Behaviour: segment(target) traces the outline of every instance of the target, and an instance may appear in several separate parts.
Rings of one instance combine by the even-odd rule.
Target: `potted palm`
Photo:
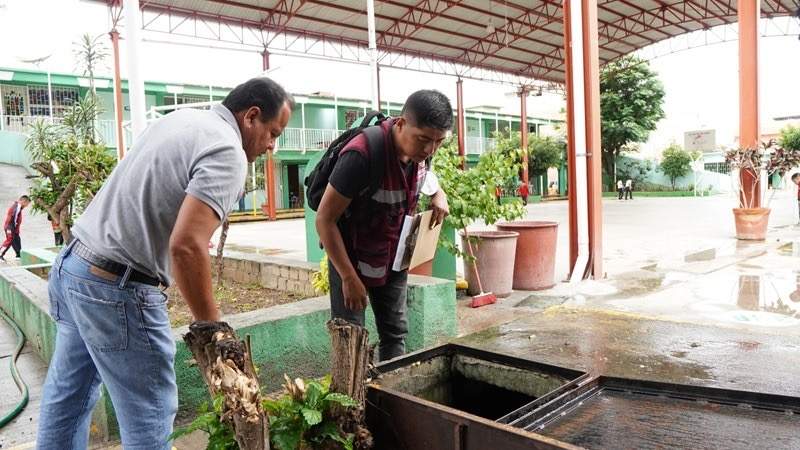
[[[760,184],[755,182],[745,184],[743,180],[759,180],[763,172],[769,177],[775,174],[784,175],[794,167],[800,165],[800,149],[790,149],[781,147],[773,138],[761,144],[760,148],[754,148],[742,147],[730,150],[725,153],[725,159],[731,168],[738,171],[738,188],[736,192],[738,199],[738,207],[733,209],[735,221],[737,239],[746,240],[765,240],[770,211],[769,204],[774,196],[775,189],[769,197],[765,198],[759,189]],[[760,203],[764,206],[757,207],[757,199],[767,200]]]
[[[503,220],[509,221],[522,217],[525,211],[521,202],[498,204],[495,193],[496,187],[504,185],[508,180],[516,178],[520,169],[521,159],[519,151],[508,152],[490,151],[481,155],[476,166],[465,170],[461,170],[461,160],[452,142],[441,148],[433,158],[433,167],[437,174],[442,188],[448,196],[450,212],[445,224],[462,231],[462,249],[467,249],[471,246],[474,251],[474,257],[460,250],[452,240],[444,239],[439,243],[452,253],[464,257],[464,273],[468,283],[470,296],[478,293],[478,276],[485,290],[499,296],[507,295],[511,292],[517,233],[505,231],[467,230],[469,226],[479,221],[488,226]]]

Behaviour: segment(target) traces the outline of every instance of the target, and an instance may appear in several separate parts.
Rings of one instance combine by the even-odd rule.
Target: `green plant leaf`
[[[288,430],[278,433],[270,433],[270,440],[277,449],[282,450],[294,450],[298,449],[301,439],[302,434],[301,430]]]
[[[325,395],[325,400],[328,402],[333,402],[345,407],[354,407],[359,406],[357,402],[349,396],[344,394],[332,392]]]
[[[319,424],[322,420],[322,414],[319,410],[307,408],[302,408],[301,412],[306,422],[309,426],[313,426]]]

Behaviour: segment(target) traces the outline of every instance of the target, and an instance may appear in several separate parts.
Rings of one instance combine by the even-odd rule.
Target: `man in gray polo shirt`
[[[167,298],[158,285],[170,285],[173,277],[195,320],[219,320],[220,316],[212,295],[210,259],[207,246],[212,234],[237,201],[245,181],[248,161],[274,148],[276,140],[289,121],[294,102],[281,86],[266,78],[254,78],[235,88],[223,102],[208,111],[188,109],[177,111],[151,124],[135,142],[129,154],[122,160],[73,228],[74,239],[61,253],[50,270],[49,285],[51,313],[57,324],[56,346],[43,390],[37,444],[38,449],[83,449],[87,448],[90,417],[101,381],[106,387],[113,403],[125,449],[170,449],[168,440],[177,408],[177,390],[173,366],[175,348],[166,306]]]

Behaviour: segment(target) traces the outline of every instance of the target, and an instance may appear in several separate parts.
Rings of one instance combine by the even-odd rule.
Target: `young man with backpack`
[[[434,90],[422,90],[412,94],[405,103],[400,117],[379,121],[378,125],[351,132],[333,144],[318,167],[309,177],[309,205],[317,208],[316,228],[329,259],[329,274],[332,317],[346,320],[363,326],[368,294],[373,308],[379,336],[379,360],[387,360],[405,353],[405,337],[407,333],[406,302],[407,271],[396,272],[391,269],[397,248],[401,229],[405,216],[414,214],[420,193],[431,196],[434,223],[441,223],[448,213],[447,199],[429,168],[429,160],[444,140],[453,123],[453,111],[446,95]],[[326,181],[323,196],[318,200],[319,185]]]

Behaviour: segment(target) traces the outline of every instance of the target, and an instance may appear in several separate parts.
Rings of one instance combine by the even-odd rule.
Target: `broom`
[[[479,294],[473,296],[469,307],[475,308],[486,305],[496,303],[496,296],[490,292],[484,292],[483,289],[478,271],[476,260],[474,255],[466,226],[464,229],[465,240],[467,244],[468,254],[471,259],[475,275],[479,290]]]

